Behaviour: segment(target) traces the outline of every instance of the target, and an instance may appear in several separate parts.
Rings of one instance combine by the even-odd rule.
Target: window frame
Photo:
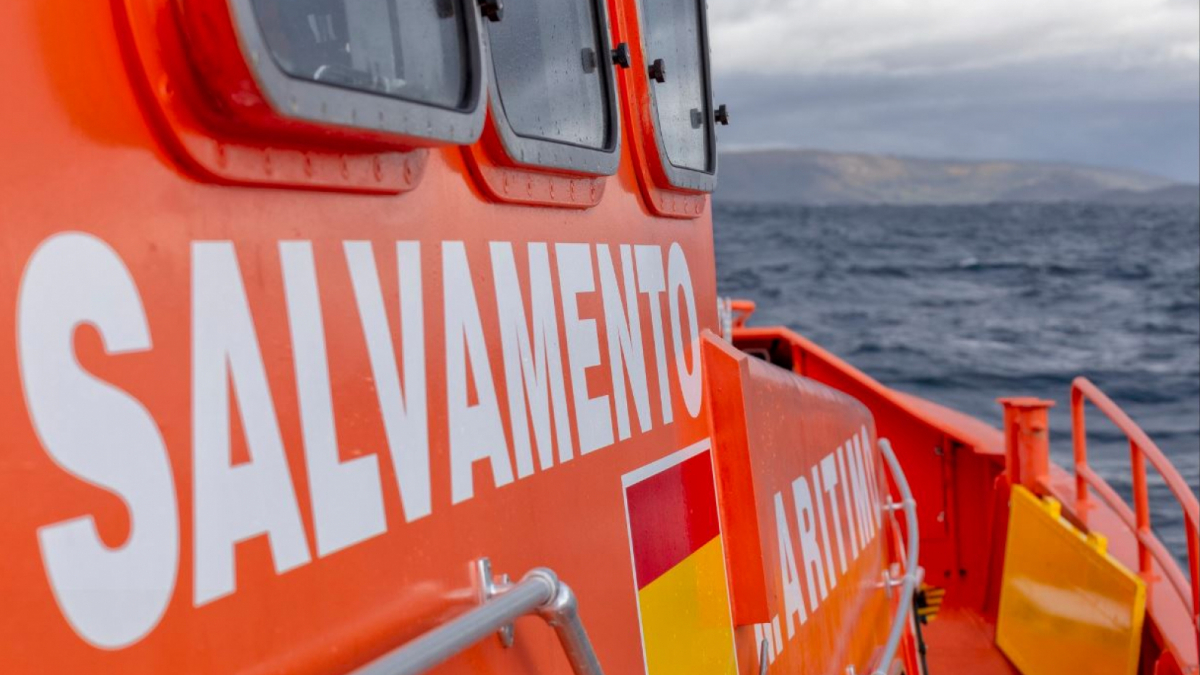
[[[699,26],[701,69],[703,77],[705,134],[707,138],[709,172],[676,165],[670,159],[663,136],[657,99],[657,83],[651,80],[645,66],[637,76],[644,78],[649,94],[649,101],[654,139],[660,166],[670,188],[711,193],[716,189],[718,165],[717,141],[711,71],[711,55],[708,29],[707,4],[706,0],[688,0],[696,3]],[[648,33],[645,18],[644,3],[648,0],[634,0],[639,42],[644,64],[648,66],[652,61],[647,42]],[[667,64],[668,78],[671,64]]]
[[[246,66],[273,111],[281,117],[300,122],[402,137],[412,145],[471,144],[480,137],[486,115],[485,96],[486,77],[481,35],[481,18],[475,0],[461,0],[466,30],[466,74],[468,80],[466,105],[457,109],[295,77],[281,68],[266,41],[251,0],[228,0],[232,22]]]
[[[490,109],[494,118],[492,126],[500,140],[506,162],[514,166],[532,169],[547,169],[594,176],[613,176],[619,167],[622,125],[619,93],[612,60],[613,28],[606,0],[578,0],[591,5],[596,21],[601,51],[597,53],[597,67],[603,70],[602,80],[607,100],[605,108],[609,124],[609,132],[603,150],[544,138],[519,135],[509,121],[503,103],[495,70],[490,33],[486,29],[482,30],[489,77],[488,94]]]

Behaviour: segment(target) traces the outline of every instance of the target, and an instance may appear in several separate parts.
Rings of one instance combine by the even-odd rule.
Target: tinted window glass
[[[604,150],[610,133],[604,68],[608,67],[608,49],[602,42],[594,0],[518,0],[506,3],[503,21],[488,24],[489,38],[499,95],[509,124],[518,135],[545,139]]]
[[[646,54],[648,64],[661,58],[665,67],[665,82],[652,81],[659,133],[670,162],[676,166],[708,172],[710,151],[708,128],[710,116],[706,90],[701,18],[698,3],[705,0],[642,0]]]
[[[468,94],[467,33],[462,0],[253,0],[253,7],[266,42],[280,68],[293,77],[450,108],[464,107]]]

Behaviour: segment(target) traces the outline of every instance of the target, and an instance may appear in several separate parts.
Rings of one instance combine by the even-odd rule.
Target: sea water
[[[788,325],[887,385],[959,409],[999,427],[1001,412],[997,396],[1028,395],[1057,400],[1051,416],[1052,454],[1061,467],[1071,465],[1069,386],[1075,375],[1087,376],[1130,414],[1171,459],[1194,491],[1200,492],[1200,210],[1194,207],[1122,207],[1080,204],[1041,205],[1011,204],[952,207],[805,207],[720,203],[714,213],[719,293],[758,302],[754,325]],[[1088,409],[1089,457],[1095,469],[1127,500],[1131,492],[1128,443],[1095,409]],[[1153,524],[1167,547],[1183,562],[1187,552],[1180,508],[1152,467],[1149,472]]]

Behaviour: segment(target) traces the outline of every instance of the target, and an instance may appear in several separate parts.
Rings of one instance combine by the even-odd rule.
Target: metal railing
[[[483,600],[482,604],[447,623],[431,630],[354,671],[349,675],[421,675],[467,649],[490,635],[498,634],[506,647],[512,644],[512,624],[516,619],[533,614],[539,615],[554,629],[576,675],[604,675],[578,613],[577,600],[570,588],[549,569],[537,568],[528,572],[519,583],[509,585],[502,576],[498,585],[491,575],[489,562],[485,559],[477,562],[476,569],[481,578]]]
[[[897,610],[888,637],[873,675],[886,675],[896,655],[913,602],[914,595],[923,575],[923,570],[919,565],[919,549],[920,539],[915,500],[906,477],[888,440],[879,438],[878,445],[900,494],[900,502],[892,502],[889,495],[887,507],[889,514],[897,510],[904,510],[908,543],[903,546],[905,560],[903,573],[899,578],[889,580],[889,584],[902,586]]]
[[[1190,605],[1193,625],[1197,630],[1197,643],[1200,648],[1200,529],[1200,505],[1182,477],[1157,446],[1125,412],[1089,380],[1082,377],[1074,379],[1071,390],[1071,406],[1076,498],[1083,512],[1090,498],[1089,487],[1118,515],[1136,536],[1138,551],[1138,573],[1148,581],[1154,577],[1153,561],[1157,561],[1164,574],[1186,605]],[[1088,465],[1085,410],[1085,402],[1093,404],[1127,437],[1130,448],[1134,507],[1130,507],[1103,478]],[[1152,529],[1146,466],[1147,461],[1157,470],[1181,507],[1185,521],[1190,583]]]

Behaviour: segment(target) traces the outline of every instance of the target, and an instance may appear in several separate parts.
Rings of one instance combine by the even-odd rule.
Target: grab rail
[[[1200,647],[1200,526],[1200,505],[1182,477],[1153,441],[1122,409],[1089,380],[1080,376],[1073,381],[1071,391],[1071,406],[1076,492],[1076,500],[1083,508],[1089,500],[1089,486],[1096,491],[1134,533],[1137,541],[1139,574],[1148,580],[1153,575],[1152,558],[1157,561],[1185,605],[1190,601],[1193,625],[1197,630],[1197,643]],[[1108,483],[1090,468],[1087,461],[1085,402],[1090,402],[1106,415],[1125,435],[1129,442],[1132,468],[1134,509],[1130,508]],[[1185,521],[1189,567],[1190,586],[1175,562],[1152,529],[1146,469],[1146,459],[1158,471],[1180,505]]]
[[[571,589],[547,568],[536,568],[528,572],[520,582],[508,586],[501,577],[501,585],[497,586],[491,577],[490,566],[485,558],[477,563],[477,570],[482,576],[484,603],[447,623],[431,630],[354,671],[349,675],[421,675],[494,633],[500,633],[505,644],[511,644],[511,625],[517,618],[536,613],[553,627],[576,675],[604,675],[578,613],[577,599]]]
[[[896,503],[889,501],[887,508],[889,512],[901,509],[905,511],[908,539],[906,549],[904,575],[889,583],[901,583],[902,589],[898,610],[893,622],[882,654],[873,675],[887,675],[887,669],[894,659],[903,633],[904,626],[913,603],[913,597],[924,572],[918,565],[920,540],[915,501],[905,474],[902,469],[888,440],[879,438],[878,445],[900,493],[900,501]]]

